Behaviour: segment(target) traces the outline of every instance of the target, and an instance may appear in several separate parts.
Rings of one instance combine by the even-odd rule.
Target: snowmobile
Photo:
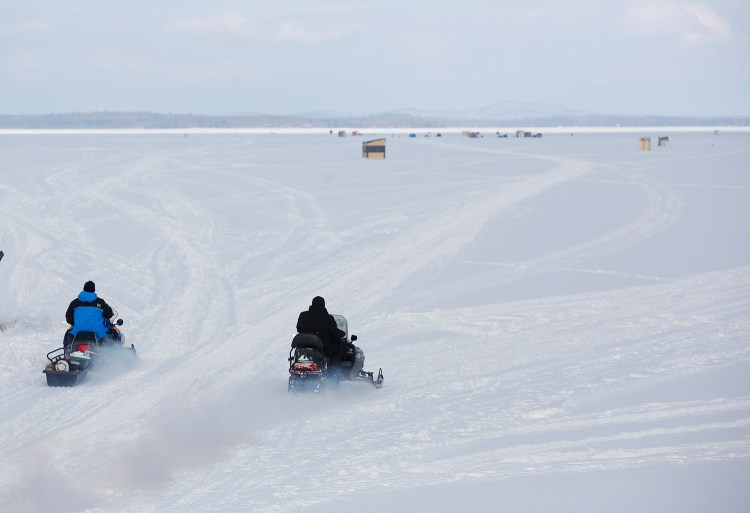
[[[72,387],[84,380],[87,374],[92,367],[101,365],[109,360],[126,361],[135,361],[136,352],[133,343],[128,347],[124,345],[124,338],[122,332],[117,328],[123,324],[122,319],[117,319],[116,323],[112,324],[107,321],[109,336],[99,339],[95,333],[90,331],[80,331],[74,335],[66,334],[64,346],[51,351],[46,355],[49,362],[42,371],[46,376],[48,386],[57,386]]]
[[[302,333],[295,335],[292,341],[289,356],[289,371],[288,392],[318,392],[324,387],[336,387],[343,381],[363,382],[380,389],[383,382],[383,369],[379,369],[377,376],[372,372],[363,371],[365,357],[363,351],[352,343],[357,340],[356,334],[349,338],[347,321],[343,315],[333,315],[339,329],[345,332],[343,339],[345,348],[340,365],[330,365],[323,352],[323,341],[318,335],[309,333]]]

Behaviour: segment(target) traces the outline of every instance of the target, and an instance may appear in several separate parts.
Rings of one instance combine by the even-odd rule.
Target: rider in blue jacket
[[[94,282],[88,280],[84,285],[83,289],[78,295],[70,304],[66,312],[66,321],[72,326],[68,332],[69,335],[74,335],[81,331],[90,331],[96,333],[98,340],[107,337],[111,324],[109,321],[114,315],[112,308],[101,298],[96,295]]]

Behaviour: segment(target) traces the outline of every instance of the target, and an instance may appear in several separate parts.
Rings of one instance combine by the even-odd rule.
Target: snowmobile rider
[[[324,350],[324,355],[329,358],[332,365],[336,365],[340,364],[344,349],[344,338],[347,334],[339,329],[333,316],[329,314],[325,307],[325,301],[323,297],[317,296],[313,300],[308,310],[300,313],[296,327],[298,333],[309,333],[318,335],[323,340]]]
[[[80,331],[90,331],[95,333],[99,340],[111,335],[110,330],[113,326],[109,320],[115,315],[112,309],[102,298],[99,298],[95,292],[95,283],[91,281],[87,281],[84,285],[82,290],[78,295],[70,304],[66,312],[66,322],[72,326],[65,335],[65,346]]]

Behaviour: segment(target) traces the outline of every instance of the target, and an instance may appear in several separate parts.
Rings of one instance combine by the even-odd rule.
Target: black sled
[[[381,388],[384,377],[380,368],[376,377],[373,372],[368,372],[363,370],[365,358],[363,351],[352,343],[357,340],[356,335],[352,335],[350,341],[348,335],[347,320],[341,315],[333,315],[339,328],[346,333],[344,340],[345,348],[340,365],[331,365],[328,359],[323,355],[323,343],[320,337],[315,334],[304,333],[298,334],[293,338],[289,355],[289,371],[288,392],[318,392],[322,389],[330,387],[335,388],[342,382],[349,381],[366,383],[376,388]]]
[[[96,333],[88,331],[81,331],[74,335],[65,337],[64,346],[51,351],[46,355],[49,362],[44,369],[48,386],[57,387],[71,387],[83,381],[92,367],[101,365],[109,360],[126,361],[134,361],[136,356],[134,345],[124,346],[123,335],[113,324],[109,331],[109,336],[98,339]],[[116,325],[120,326],[124,323],[118,318]]]

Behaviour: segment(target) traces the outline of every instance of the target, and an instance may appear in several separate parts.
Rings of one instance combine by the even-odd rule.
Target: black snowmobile
[[[123,324],[122,319],[118,319],[115,324],[109,323],[108,336],[103,338],[98,338],[95,332],[87,331],[80,331],[74,335],[66,335],[63,346],[47,353],[48,363],[43,371],[46,376],[48,386],[60,386],[71,387],[83,381],[91,368],[113,360],[117,362],[131,362],[135,360],[136,354],[134,345],[125,346],[123,334],[117,327]]]
[[[296,334],[292,341],[289,357],[289,375],[288,392],[307,391],[318,392],[323,388],[329,386],[337,387],[341,381],[350,381],[366,383],[377,388],[381,388],[384,377],[380,368],[376,377],[373,372],[367,372],[363,370],[365,358],[363,351],[352,343],[357,340],[356,334],[349,338],[347,321],[343,315],[333,315],[339,329],[345,332],[344,340],[345,348],[340,365],[330,365],[323,352],[323,342],[317,334],[304,333]]]

